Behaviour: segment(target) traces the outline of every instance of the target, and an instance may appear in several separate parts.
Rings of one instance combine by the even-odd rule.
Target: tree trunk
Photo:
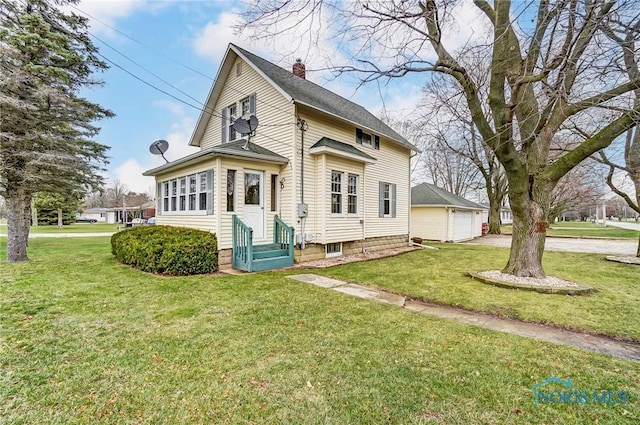
[[[63,213],[62,209],[59,208],[57,211],[57,226],[59,229],[63,228]]]
[[[501,228],[500,230],[501,220],[501,202],[498,202],[494,199],[489,198],[489,208],[488,221],[489,219],[488,228],[488,234],[501,234]]]
[[[7,204],[7,231],[8,235],[7,242],[7,260],[11,262],[28,261],[27,251],[28,239],[30,226],[31,206],[31,196],[20,188],[15,188],[7,191],[6,206]]]
[[[528,191],[523,192],[510,189],[520,187],[527,187],[526,182],[518,184],[510,180],[509,184],[510,190],[510,201],[513,218],[513,224],[512,241],[509,260],[503,272],[523,277],[529,277],[542,278],[546,277],[542,265],[550,202],[550,194],[553,188],[548,185],[536,185],[533,178],[529,178]]]

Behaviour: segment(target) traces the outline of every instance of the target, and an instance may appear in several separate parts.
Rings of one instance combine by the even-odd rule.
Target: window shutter
[[[256,95],[255,93],[250,96],[249,101],[250,105],[249,109],[249,113],[255,115],[256,113]]]
[[[223,108],[222,110],[221,123],[221,131],[222,143],[226,143],[227,141],[227,128],[228,116],[228,112],[227,108]]]
[[[362,129],[356,128],[356,143],[361,144],[362,144],[362,137],[363,133]]]
[[[156,210],[156,216],[162,214],[162,203],[163,199],[162,194],[162,183],[158,181],[157,185],[156,198],[157,203]]]
[[[380,150],[380,137],[377,135],[375,135],[374,138],[374,149]]]
[[[384,217],[384,182],[379,182],[379,217]]]
[[[396,216],[396,184],[392,184],[390,185],[391,195],[391,215],[394,219]]]
[[[213,170],[207,170],[207,215],[212,215],[213,213],[213,174],[214,176]]]

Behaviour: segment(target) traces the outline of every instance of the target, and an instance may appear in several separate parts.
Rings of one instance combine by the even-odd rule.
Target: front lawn
[[[547,274],[594,287],[597,292],[593,294],[574,296],[548,294],[497,287],[483,284],[466,276],[466,272],[501,269],[505,266],[508,258],[509,249],[459,244],[436,244],[439,250],[423,250],[377,261],[350,264],[323,270],[318,273],[345,280],[386,289],[436,303],[441,303],[528,321],[557,324],[568,328],[609,335],[640,342],[640,267],[605,261],[604,255],[554,252],[545,252],[543,262]]]
[[[636,424],[640,418],[640,363],[536,341],[422,315],[287,279],[285,273],[265,273],[240,276],[165,278],[142,273],[116,263],[109,252],[108,237],[93,238],[37,239],[30,241],[29,264],[0,264],[0,327],[3,333],[0,354],[0,419],[6,424],[152,424],[329,424],[496,424],[565,423]],[[570,378],[575,388],[587,391],[626,391],[631,400],[625,404],[533,404],[533,386],[549,377]],[[427,253],[416,253],[392,259],[361,264],[370,268],[411,260],[411,268],[384,271],[399,281],[419,273],[416,262],[430,262]]]

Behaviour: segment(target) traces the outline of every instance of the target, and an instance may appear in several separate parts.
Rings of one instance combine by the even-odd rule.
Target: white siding
[[[413,206],[411,209],[411,236],[416,237],[420,237],[427,240],[446,241],[450,239],[449,234],[449,222],[448,217],[449,213],[447,209],[443,207],[423,207]]]
[[[222,140],[221,126],[222,122],[221,117],[222,109],[231,105],[252,94],[256,93],[256,115],[259,120],[259,125],[255,136],[250,140],[254,143],[290,159],[290,163],[277,171],[281,179],[285,178],[285,185],[281,195],[281,217],[288,225],[294,225],[296,206],[293,183],[295,179],[292,174],[296,159],[294,154],[296,150],[294,146],[297,132],[296,119],[293,105],[267,81],[247,63],[240,58],[236,58],[236,62],[232,66],[208,124],[200,142],[201,150],[221,144]],[[236,76],[236,66],[237,62],[242,62],[242,75]]]
[[[214,170],[213,183],[213,215],[208,215],[200,213],[178,212],[163,212],[156,211],[156,224],[183,227],[194,228],[217,233],[217,213],[220,202],[218,198],[218,191],[215,183],[219,178],[217,171],[217,160],[214,159],[205,161],[191,167],[183,167],[164,174],[156,175],[156,182],[163,182],[169,180],[212,169]]]
[[[304,232],[312,232],[320,239],[315,241],[323,243],[356,240],[375,237],[409,234],[409,195],[410,151],[382,137],[379,150],[355,143],[355,126],[329,116],[323,115],[306,107],[297,105],[297,114],[308,123],[308,129],[305,133],[305,181],[304,186],[305,202],[310,204],[310,213]],[[345,173],[351,172],[360,175],[359,216],[337,220],[332,219],[330,207],[330,174],[332,165],[344,168]],[[338,158],[330,154],[310,155],[309,148],[323,137],[327,137],[353,146],[378,160],[373,164]],[[396,184],[396,217],[379,218],[379,185],[381,181]],[[300,200],[300,170],[296,167],[299,161],[293,163],[296,176],[296,205]],[[296,157],[301,155],[297,149]],[[300,137],[298,132],[298,147]]]

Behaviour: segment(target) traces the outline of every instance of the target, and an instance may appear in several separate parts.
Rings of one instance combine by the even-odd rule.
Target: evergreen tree
[[[111,112],[79,96],[79,89],[102,84],[92,77],[92,72],[107,69],[106,64],[98,59],[97,50],[87,35],[87,19],[60,11],[62,5],[77,3],[77,0],[0,0],[0,195],[6,199],[8,240],[7,245],[7,261],[28,261],[26,250],[31,214],[31,202],[36,192],[62,193],[66,194],[94,189],[103,185],[103,179],[99,174],[107,163],[106,156],[107,147],[92,140],[99,130],[94,123],[103,118],[113,116]]]

